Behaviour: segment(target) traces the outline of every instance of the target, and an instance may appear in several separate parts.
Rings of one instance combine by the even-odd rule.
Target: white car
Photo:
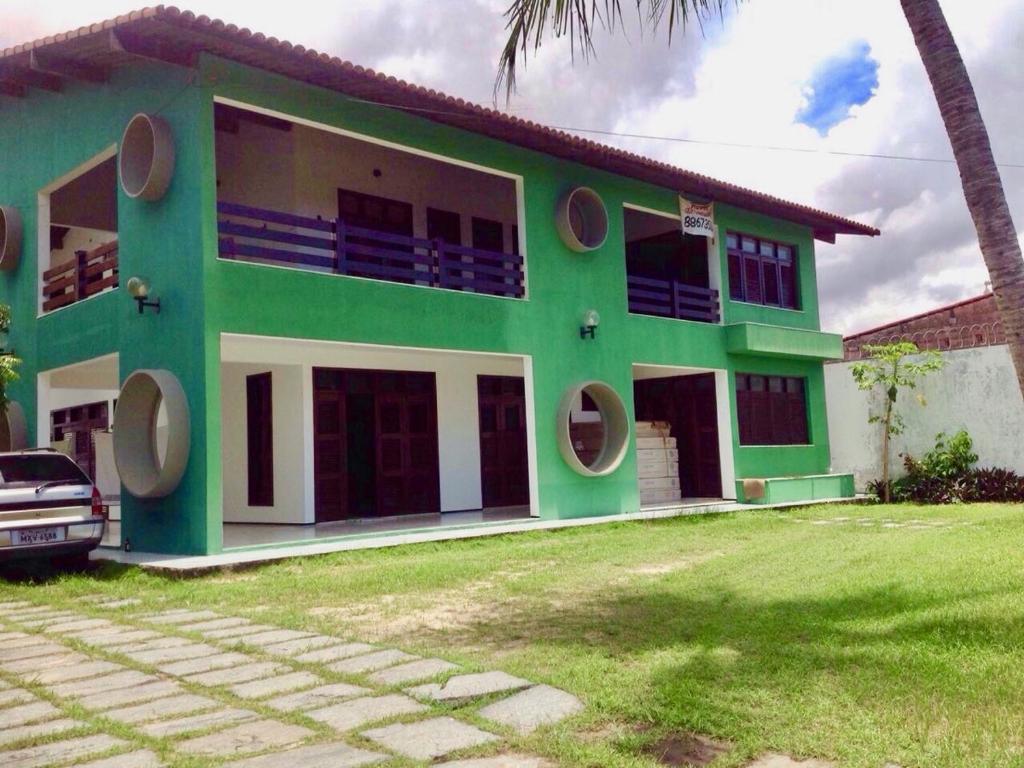
[[[100,493],[92,481],[71,458],[50,449],[37,449],[17,452],[0,453],[0,564],[28,558],[87,557],[89,552],[98,546],[103,536],[106,522],[106,510]]]

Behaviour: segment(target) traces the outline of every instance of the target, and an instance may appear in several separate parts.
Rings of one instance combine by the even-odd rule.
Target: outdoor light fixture
[[[139,314],[143,313],[145,307],[153,307],[158,314],[160,311],[160,299],[149,301],[150,289],[150,283],[147,278],[136,276],[132,276],[127,283],[127,289],[132,298],[137,302]]]
[[[596,329],[600,322],[600,315],[595,309],[589,309],[584,313],[580,330],[580,338],[583,339],[589,338],[596,339]]]

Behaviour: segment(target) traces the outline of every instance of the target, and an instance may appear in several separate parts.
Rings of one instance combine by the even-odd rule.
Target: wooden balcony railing
[[[627,276],[629,311],[633,313],[692,320],[711,323],[718,323],[720,317],[719,294],[717,290],[686,284],[679,281],[668,281],[631,275]]]
[[[89,251],[76,251],[73,257],[67,261],[43,272],[43,311],[47,312],[73,303],[99,293],[109,288],[117,287],[119,278],[118,251],[118,241],[112,241]]]
[[[523,258],[518,255],[456,245],[437,239],[427,239],[395,234],[347,225],[343,220],[323,220],[220,201],[218,208],[219,253],[222,258],[264,261],[332,271],[338,274],[363,277],[392,282],[454,289],[490,295],[520,298],[524,295]]]

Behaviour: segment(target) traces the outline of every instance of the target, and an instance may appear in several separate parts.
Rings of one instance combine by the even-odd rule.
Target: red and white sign
[[[715,239],[716,229],[714,220],[713,203],[696,203],[688,201],[680,196],[680,209],[683,233]]]

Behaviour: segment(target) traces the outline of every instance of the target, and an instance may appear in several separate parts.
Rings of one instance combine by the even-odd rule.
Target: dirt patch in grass
[[[714,551],[680,558],[665,562],[653,563],[645,563],[628,569],[627,573],[632,575],[649,576],[660,576],[683,570],[687,570],[724,555],[725,551]]]
[[[731,749],[731,745],[700,734],[683,732],[668,734],[644,749],[645,751],[663,765],[675,768],[700,768],[708,765]]]

